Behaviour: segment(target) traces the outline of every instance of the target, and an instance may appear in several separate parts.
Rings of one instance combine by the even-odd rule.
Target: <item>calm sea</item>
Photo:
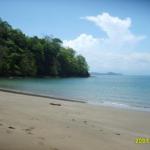
[[[0,78],[0,87],[2,88],[6,88],[25,91],[27,92],[31,92],[41,94],[70,99],[82,100],[88,102],[88,103],[113,106],[125,108],[138,108],[146,110],[150,110],[150,76],[130,76],[122,75],[124,76],[106,75],[96,75],[98,76],[94,76],[87,78],[62,78],[64,79],[56,78],[20,78],[12,79]]]

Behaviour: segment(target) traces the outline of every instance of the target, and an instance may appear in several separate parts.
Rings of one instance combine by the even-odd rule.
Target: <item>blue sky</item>
[[[41,37],[45,35],[53,35],[60,38],[64,41],[64,46],[68,46],[74,48],[79,53],[85,56],[88,62],[91,71],[95,71],[102,72],[112,71],[124,73],[129,74],[150,74],[150,21],[149,17],[150,13],[150,0],[75,0],[13,0],[0,0],[0,17],[4,20],[8,21],[14,28],[19,28],[25,33],[30,36],[37,35]]]

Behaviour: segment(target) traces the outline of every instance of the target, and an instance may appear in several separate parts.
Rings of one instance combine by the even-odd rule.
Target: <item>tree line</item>
[[[77,77],[75,76],[83,77],[87,77],[89,76],[87,63],[84,57],[80,55],[76,55],[75,51],[71,48],[66,48],[62,46],[62,41],[58,38],[54,38],[47,36],[43,37],[45,38],[40,38],[36,36],[32,37],[30,37],[24,34],[21,30],[12,28],[12,26],[7,22],[0,19],[0,76],[37,76],[70,77]]]

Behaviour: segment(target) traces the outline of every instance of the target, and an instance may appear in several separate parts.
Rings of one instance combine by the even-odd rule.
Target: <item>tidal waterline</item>
[[[9,78],[11,79],[5,78],[0,78],[0,87],[3,88],[17,90],[27,92],[31,92],[36,94],[47,95],[54,97],[57,97],[65,99],[73,99],[99,105],[100,104],[121,107],[129,107],[146,108],[150,108],[150,76],[134,76],[120,75],[122,76],[114,75],[98,75],[96,76],[92,76],[88,78]]]

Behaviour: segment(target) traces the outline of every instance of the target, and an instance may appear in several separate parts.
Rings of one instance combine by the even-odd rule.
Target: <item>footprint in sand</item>
[[[3,126],[2,122],[1,124],[0,122],[0,126]]]
[[[44,146],[44,142],[45,138],[43,137],[37,137],[39,141],[38,140],[38,144],[41,146]]]
[[[115,135],[120,135],[120,133],[115,133]]]
[[[7,135],[8,134],[11,134],[13,132],[9,130],[6,130]]]
[[[72,119],[73,122],[77,120],[73,119]]]
[[[84,124],[88,124],[87,123],[86,119],[85,121],[83,121]]]
[[[26,133],[31,134],[33,133],[31,131],[36,128],[32,127],[29,127],[31,128],[24,129]]]
[[[41,141],[39,141],[38,144],[42,146],[45,144]]]
[[[38,137],[38,139],[42,140],[46,140],[45,139],[44,137]]]
[[[50,150],[60,150],[57,148],[50,148]]]
[[[38,120],[40,119],[36,118],[33,117],[29,120]]]

